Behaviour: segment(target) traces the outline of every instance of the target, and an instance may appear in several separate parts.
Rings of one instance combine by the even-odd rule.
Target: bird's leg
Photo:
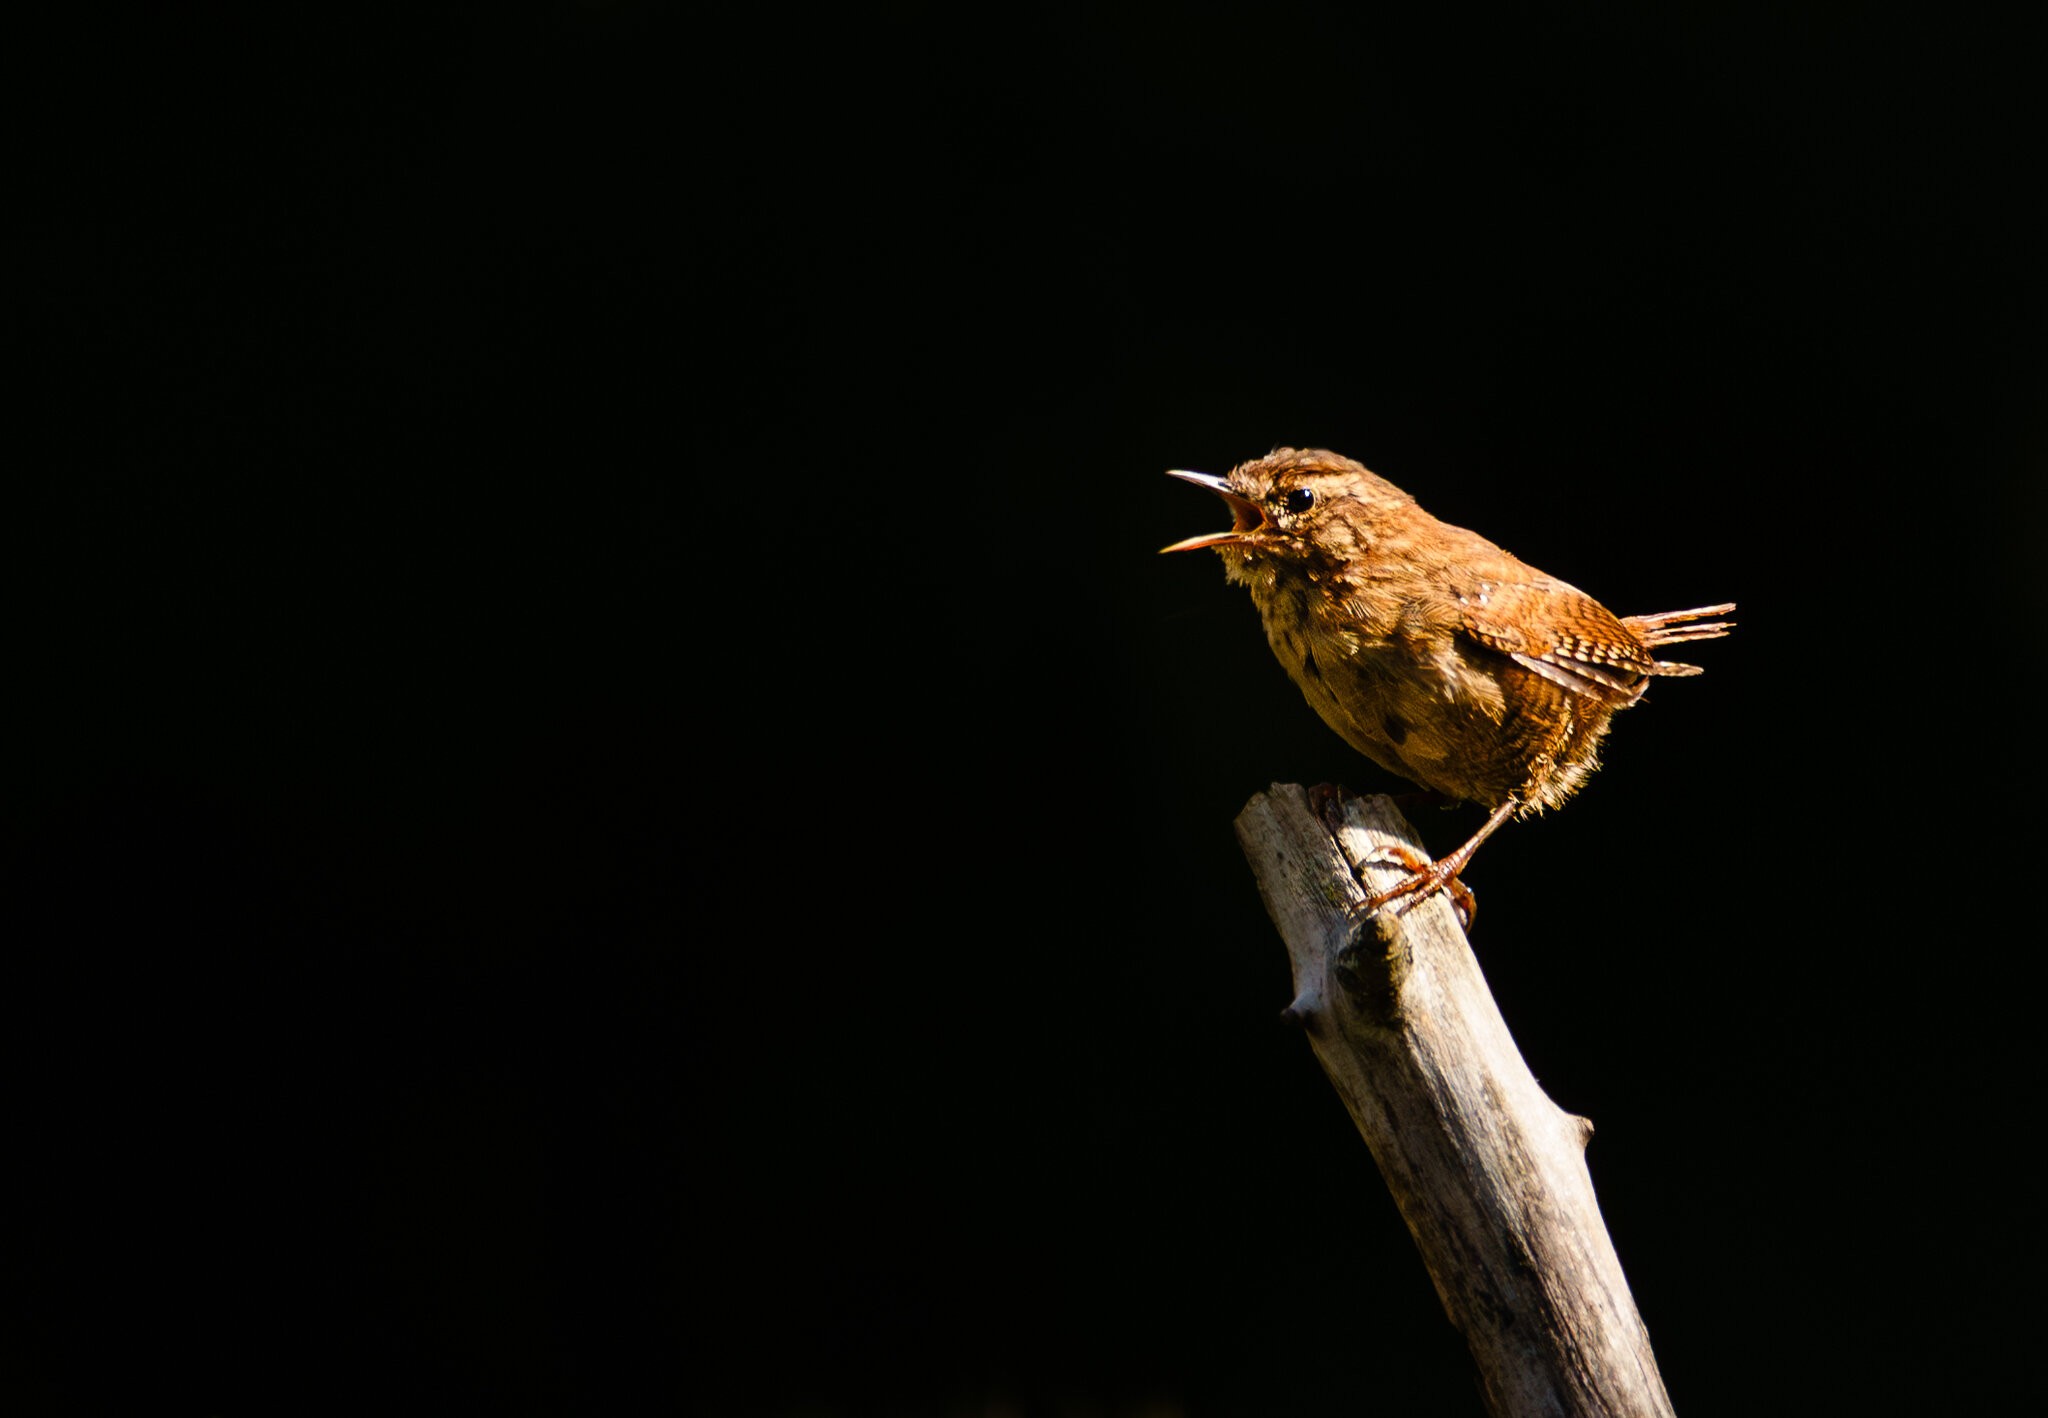
[[[1367,916],[1398,900],[1401,904],[1395,914],[1403,914],[1414,905],[1441,890],[1448,890],[1466,928],[1476,914],[1476,901],[1458,876],[1482,842],[1512,816],[1521,804],[1512,796],[1495,809],[1478,831],[1451,855],[1433,862],[1405,846],[1389,845],[1376,848],[1365,856],[1361,864],[1401,865],[1412,874],[1386,890],[1370,894],[1361,910]]]

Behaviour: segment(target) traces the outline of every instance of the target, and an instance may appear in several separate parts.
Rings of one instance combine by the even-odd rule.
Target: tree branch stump
[[[1557,1108],[1532,1077],[1504,1023],[1449,903],[1441,894],[1401,915],[1357,916],[1364,897],[1353,864],[1386,841],[1424,850],[1389,798],[1331,797],[1342,813],[1335,837],[1299,785],[1276,785],[1248,803],[1235,825],[1266,906],[1291,955],[1296,996],[1286,1015],[1301,1025],[1379,1165],[1452,1322],[1466,1337],[1493,1418],[1671,1418],[1672,1412],[1647,1336],[1602,1221],[1582,1152],[1592,1125]],[[1381,889],[1400,879],[1400,868],[1367,866],[1368,882]]]

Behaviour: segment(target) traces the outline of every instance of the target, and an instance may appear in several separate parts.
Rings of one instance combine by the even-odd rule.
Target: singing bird
[[[1222,557],[1228,580],[1249,588],[1273,651],[1312,707],[1348,744],[1382,767],[1448,798],[1476,803],[1490,812],[1482,827],[1456,851],[1434,862],[1400,848],[1376,856],[1406,867],[1410,875],[1365,903],[1369,912],[1399,900],[1398,910],[1447,889],[1469,925],[1474,903],[1458,876],[1482,842],[1510,818],[1562,805],[1592,773],[1613,713],[1638,702],[1653,677],[1698,675],[1699,667],[1655,658],[1663,646],[1727,635],[1733,623],[1705,619],[1734,611],[1732,603],[1646,616],[1617,617],[1591,596],[1528,565],[1480,535],[1436,519],[1408,494],[1353,460],[1326,450],[1282,448],[1217,477],[1179,470],[1168,474],[1216,492],[1232,512],[1232,528],[1175,542],[1165,553],[1213,547]]]

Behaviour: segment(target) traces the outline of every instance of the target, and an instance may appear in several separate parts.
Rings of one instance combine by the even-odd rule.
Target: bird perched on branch
[[[1178,470],[1169,474],[1218,493],[1234,515],[1231,529],[1178,541],[1163,551],[1215,548],[1231,581],[1248,586],[1276,655],[1319,716],[1350,745],[1384,768],[1451,799],[1474,802],[1490,810],[1485,824],[1455,852],[1434,862],[1400,848],[1375,855],[1406,867],[1410,875],[1366,901],[1368,913],[1399,900],[1399,911],[1446,888],[1469,924],[1474,905],[1459,875],[1481,843],[1511,817],[1562,805],[1592,773],[1613,713],[1640,700],[1652,677],[1698,675],[1699,667],[1656,659],[1663,646],[1727,635],[1732,603],[1646,616],[1617,617],[1589,595],[1526,564],[1478,534],[1437,520],[1403,491],[1352,460],[1325,450],[1283,448],[1217,477]]]

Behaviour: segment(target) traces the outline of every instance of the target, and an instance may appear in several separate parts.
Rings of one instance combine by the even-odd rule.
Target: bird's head
[[[1238,466],[1223,478],[1175,469],[1168,474],[1216,492],[1231,510],[1234,525],[1228,530],[1191,537],[1162,548],[1162,553],[1216,547],[1234,571],[1257,557],[1309,560],[1325,557],[1347,558],[1367,553],[1378,539],[1376,528],[1399,509],[1412,505],[1413,498],[1354,461],[1326,450],[1284,448]]]

